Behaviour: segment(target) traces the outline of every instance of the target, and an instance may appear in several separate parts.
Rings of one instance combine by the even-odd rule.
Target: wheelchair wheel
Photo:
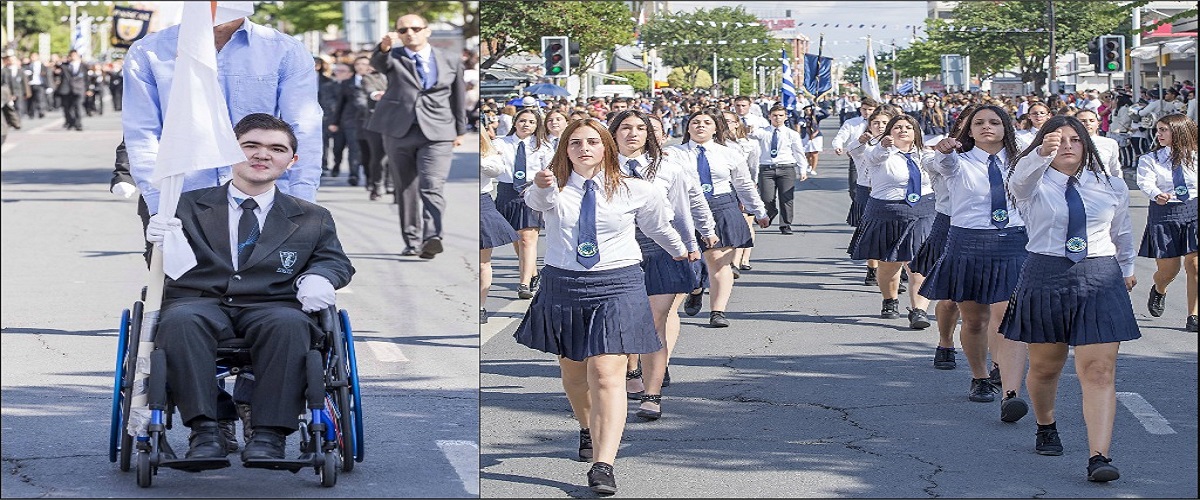
[[[118,361],[122,363],[119,369],[121,373],[119,394],[120,402],[120,426],[116,431],[120,433],[119,458],[119,469],[126,472],[130,470],[132,455],[134,451],[133,438],[127,431],[129,416],[131,412],[132,390],[134,380],[136,376],[136,362],[139,350],[140,335],[144,309],[143,301],[134,302],[133,308],[130,312],[128,326],[125,336],[124,358]]]
[[[112,395],[109,436],[109,462],[117,462],[121,441],[122,415],[121,411],[122,399],[122,384],[124,377],[124,364],[127,337],[127,333],[129,329],[130,313],[129,309],[124,309],[121,314],[114,377],[114,385]],[[122,464],[122,471],[128,471],[128,461]]]
[[[363,462],[365,455],[365,446],[361,394],[353,337],[353,333],[348,314],[344,309],[339,311],[338,318],[342,333],[343,351],[348,363],[348,391],[350,396],[352,423],[354,446],[352,454],[347,454],[345,461]]]
[[[321,486],[326,487],[332,487],[336,485],[338,473],[338,467],[341,460],[340,454],[335,451],[325,455],[325,460],[320,471]]]
[[[150,454],[145,451],[140,451],[137,456],[137,482],[139,487],[146,488],[152,485],[152,476],[153,474],[150,462]]]

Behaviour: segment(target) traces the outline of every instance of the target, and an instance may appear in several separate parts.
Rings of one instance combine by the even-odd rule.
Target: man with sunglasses
[[[393,175],[398,204],[401,229],[406,246],[401,255],[417,255],[430,260],[443,251],[442,237],[445,202],[443,190],[449,171],[454,147],[459,145],[467,130],[464,71],[460,55],[434,49],[428,42],[430,31],[425,18],[416,14],[408,14],[397,18],[396,30],[384,36],[371,56],[371,66],[387,78],[387,88],[367,125],[367,129],[380,133]]]

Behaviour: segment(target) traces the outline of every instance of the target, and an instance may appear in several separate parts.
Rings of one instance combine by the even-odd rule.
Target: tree
[[[541,36],[566,35],[580,47],[581,67],[590,67],[615,45],[628,44],[633,41],[633,23],[629,9],[624,3],[607,1],[599,2],[552,1],[536,2],[499,0],[482,2],[480,6],[480,32],[481,44],[488,56],[480,65],[483,69],[491,67],[502,57],[521,52],[539,52],[541,48]]]
[[[51,36],[51,53],[64,54],[70,49],[69,7],[65,5],[43,5],[39,2],[25,1],[27,2],[0,2],[0,18],[7,18],[8,9],[13,9],[13,33],[10,34],[16,42],[16,50],[22,53],[35,52],[38,48],[37,34],[48,32]],[[111,6],[85,4],[77,7],[78,17],[91,16],[96,18],[95,23],[111,23]],[[94,34],[92,40],[98,44],[98,35]]]
[[[287,1],[283,2],[259,2],[251,18],[254,22],[276,26],[278,22],[283,22],[283,32],[295,34],[313,31],[326,31],[331,24],[340,28],[344,26],[344,6],[342,1]],[[450,22],[461,15],[466,19],[466,26],[455,25],[463,29],[464,37],[474,36],[478,28],[477,16],[473,16],[474,2],[448,1],[388,1],[388,26],[393,26],[397,18],[408,13],[418,13],[431,23],[436,22]]]
[[[940,75],[941,67],[941,55],[944,54],[938,44],[925,40],[917,40],[908,47],[897,51],[895,65],[900,74],[914,76]]]
[[[698,68],[676,67],[669,72],[667,80],[670,87],[681,90],[704,89],[710,88],[713,82],[710,74],[706,70]]]
[[[881,91],[892,91],[892,80],[893,68],[890,52],[878,52],[874,54],[876,59],[875,64],[878,83]],[[865,53],[849,65],[843,74],[843,82],[850,84],[856,87],[860,86],[862,73],[866,58]]]
[[[637,71],[622,71],[614,73],[617,76],[627,78],[627,84],[631,85],[636,91],[648,91],[650,88],[650,82],[649,78],[645,72]]]
[[[751,66],[750,58],[766,53],[778,52],[783,46],[783,42],[772,38],[765,27],[759,24],[756,16],[748,13],[740,6],[735,8],[724,6],[710,10],[700,9],[690,13],[683,12],[654,18],[642,27],[642,38],[645,43],[659,47],[659,53],[666,66],[688,68],[686,75],[695,87],[703,87],[696,80],[700,68],[711,68],[714,52],[719,59],[717,66],[719,75],[727,79],[740,75],[745,81]],[[705,43],[696,46],[697,41]]]

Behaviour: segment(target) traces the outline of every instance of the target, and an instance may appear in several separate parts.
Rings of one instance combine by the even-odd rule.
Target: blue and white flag
[[[796,93],[794,83],[792,79],[792,73],[786,52],[786,50],[781,50],[782,70],[782,83],[781,87],[782,93],[782,104],[785,109],[794,110],[796,106]]]
[[[911,77],[908,79],[897,88],[897,92],[900,94],[912,94],[916,92],[915,83]]]

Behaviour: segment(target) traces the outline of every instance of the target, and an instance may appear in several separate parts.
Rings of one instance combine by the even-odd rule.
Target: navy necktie
[[[912,153],[902,153],[906,159],[909,175],[906,191],[905,201],[911,206],[915,205],[921,200],[921,184],[922,186],[921,172],[917,164],[912,157]]]
[[[635,159],[631,159],[627,161],[627,165],[629,168],[632,175],[637,178],[641,179],[642,177],[638,170],[638,163]]]
[[[771,158],[776,158],[778,151],[778,128],[773,128],[773,130],[770,145],[770,154]]]
[[[1066,235],[1067,239],[1065,244],[1068,258],[1077,263],[1087,257],[1087,250],[1086,211],[1081,197],[1076,186],[1079,181],[1075,176],[1070,176],[1064,193],[1068,210],[1068,219]]]
[[[705,148],[702,146],[696,146],[699,151],[697,165],[702,189],[706,197],[712,197],[714,194],[714,190],[710,164],[706,156]]]
[[[999,164],[999,158],[995,155],[989,155],[988,174],[990,186],[991,202],[991,212],[992,224],[999,229],[1005,228],[1009,220],[1009,216],[1007,208],[1007,203],[1002,173]]]
[[[428,80],[428,76],[424,68],[423,60],[419,54],[413,54],[413,58],[416,70],[421,82],[423,90],[431,87],[430,83]]]
[[[590,269],[600,260],[597,241],[596,230],[596,184],[595,180],[587,179],[584,184],[584,190],[578,223],[577,253],[576,260],[584,267]]]
[[[1182,165],[1172,167],[1172,173],[1174,190],[1173,191],[1176,198],[1180,201],[1187,201],[1190,197],[1190,195],[1186,184]]]
[[[521,140],[518,144],[514,161],[514,170],[513,175],[514,181],[512,185],[514,189],[520,192],[521,190],[520,186],[526,182],[527,174],[526,170],[527,164],[525,145]]]
[[[252,198],[248,198],[241,202],[242,212],[239,222],[238,233],[238,269],[242,270],[253,252],[256,243],[260,235],[260,228],[257,216],[255,215],[254,211],[258,206],[257,202]]]

